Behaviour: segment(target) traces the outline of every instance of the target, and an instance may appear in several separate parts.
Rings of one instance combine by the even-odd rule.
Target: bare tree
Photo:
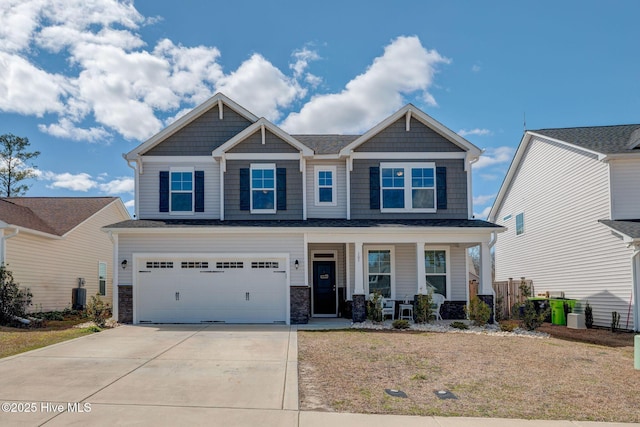
[[[5,197],[16,197],[24,195],[31,186],[23,183],[24,180],[37,177],[36,167],[30,163],[30,159],[34,159],[40,155],[39,151],[28,152],[26,150],[30,145],[28,138],[19,137],[12,134],[5,134],[0,136],[0,196]]]

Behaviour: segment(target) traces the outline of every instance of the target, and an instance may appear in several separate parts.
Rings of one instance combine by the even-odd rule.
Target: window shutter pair
[[[246,211],[250,210],[251,187],[250,180],[250,168],[240,168],[240,211]],[[277,210],[287,210],[286,189],[286,168],[276,168],[276,188]]]
[[[170,175],[169,171],[160,171],[159,176],[159,212],[169,212],[170,184]],[[204,171],[195,171],[194,176],[194,212],[204,212]]]
[[[370,187],[370,209],[379,210],[381,206],[380,193],[380,167],[370,167],[369,171]],[[446,171],[446,167],[436,167],[436,187],[437,209],[447,209],[447,192]]]

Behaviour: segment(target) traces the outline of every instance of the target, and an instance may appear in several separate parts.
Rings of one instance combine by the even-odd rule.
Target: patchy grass
[[[317,409],[342,412],[533,419],[559,419],[622,422],[640,422],[640,393],[640,372],[633,369],[633,346],[612,347],[548,338],[505,337],[473,334],[385,332],[347,330],[322,332],[298,331],[300,401],[301,409]],[[433,391],[447,389],[457,396],[458,400],[439,400]],[[385,388],[402,390],[409,396],[405,399],[390,397],[383,392]]]
[[[74,328],[75,325],[87,321],[80,317],[71,317],[64,320],[51,320],[46,322],[46,326],[39,328],[30,328],[32,329],[6,327],[0,326],[0,358],[9,356],[21,353],[96,332],[95,328]]]

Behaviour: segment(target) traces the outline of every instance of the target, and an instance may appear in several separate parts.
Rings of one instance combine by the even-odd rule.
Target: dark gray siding
[[[148,151],[143,155],[158,156],[186,156],[211,155],[212,151],[252,124],[251,122],[228,107],[223,106],[223,120],[219,120],[218,106],[216,105],[189,124],[159,144]]]
[[[271,132],[267,130],[265,134],[265,145],[262,144],[262,138],[260,128],[254,134],[239,143],[231,149],[226,152],[231,153],[296,153],[300,151]]]
[[[301,220],[303,215],[302,180],[302,174],[300,171],[299,161],[295,160],[268,161],[236,160],[229,160],[226,164],[226,172],[224,178],[224,187],[225,219],[230,220],[254,220],[258,219],[273,220]],[[241,168],[250,168],[251,163],[275,163],[277,168],[286,168],[287,172],[287,210],[279,210],[274,214],[251,214],[250,211],[240,211],[240,190],[239,177]]]
[[[360,152],[460,152],[464,150],[443,137],[414,118],[411,119],[410,127],[410,131],[406,132],[406,119],[403,117],[358,147],[355,151]]]
[[[435,213],[383,213],[378,209],[370,209],[369,186],[369,168],[373,166],[379,166],[381,162],[389,162],[377,159],[373,160],[364,160],[358,159],[353,161],[353,170],[351,174],[351,219],[372,219],[391,218],[406,219],[414,218],[437,219],[468,219],[467,188],[467,176],[464,170],[464,159],[419,160],[427,162],[435,162],[436,167],[447,167],[447,209],[440,209]],[[416,159],[398,160],[393,159],[392,162],[416,162]]]

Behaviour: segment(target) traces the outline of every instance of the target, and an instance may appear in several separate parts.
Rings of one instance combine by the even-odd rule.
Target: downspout
[[[6,253],[6,240],[16,236],[19,232],[19,228],[14,228],[14,232],[10,234],[6,235],[4,235],[4,229],[1,237],[0,250],[0,266],[4,266],[5,265]]]
[[[633,320],[634,318],[634,331],[640,331],[640,243],[634,245],[634,250],[631,257],[632,267],[632,297],[635,298],[634,311]],[[630,307],[632,303],[630,300]]]

